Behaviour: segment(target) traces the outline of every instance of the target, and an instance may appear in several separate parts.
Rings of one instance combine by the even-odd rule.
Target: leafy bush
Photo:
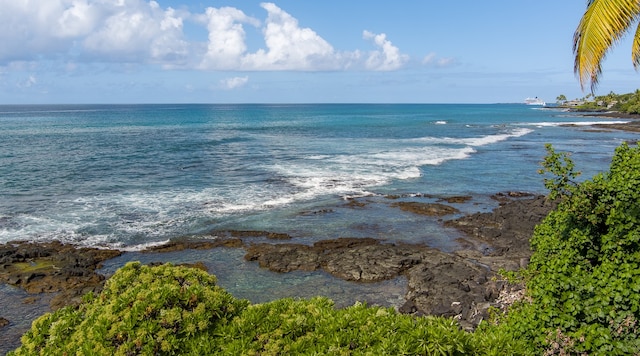
[[[199,269],[174,267],[169,264],[153,267],[142,265],[138,263],[128,263],[114,274],[106,283],[100,296],[87,295],[77,309],[67,307],[41,317],[34,322],[31,329],[22,338],[22,346],[15,351],[14,355],[49,355],[76,354],[89,355],[176,354],[187,348],[187,340],[209,334],[217,325],[226,323],[248,306],[246,301],[236,299],[217,285],[215,277]]]
[[[330,300],[323,298],[315,298],[310,300],[283,299],[264,304],[251,306],[240,316],[221,328],[218,334],[226,336],[217,340],[221,353],[231,355],[243,354],[254,355],[310,354],[333,355],[468,355],[505,354],[505,346],[509,350],[518,350],[518,342],[496,334],[489,338],[484,335],[478,336],[462,331],[455,320],[448,318],[424,317],[416,317],[400,314],[391,309],[357,304],[349,308],[336,310]]]
[[[640,233],[640,146],[632,148],[624,144],[616,150],[609,172],[597,175],[591,180],[578,184],[572,184],[573,165],[566,155],[555,153],[551,147],[547,147],[549,154],[543,165],[545,171],[553,173],[557,177],[546,182],[553,196],[559,196],[562,202],[536,229],[531,241],[534,252],[527,270],[527,289],[532,302],[522,304],[519,309],[506,316],[503,326],[532,343],[533,347],[546,350],[551,354],[558,352],[624,355],[640,353]]]
[[[10,354],[17,355],[131,355],[135,354],[156,355],[267,355],[300,354],[357,355],[399,354],[412,355],[485,355],[524,354],[521,343],[508,333],[495,333],[473,334],[462,331],[455,320],[447,318],[417,317],[400,314],[391,308],[369,307],[361,303],[345,309],[334,309],[332,301],[323,297],[305,300],[283,299],[268,303],[247,306],[246,302],[234,298],[215,284],[215,278],[200,270],[166,265],[151,267],[129,262],[110,278],[99,296],[87,295],[78,309],[64,308],[36,319],[31,329],[22,337],[22,346]]]

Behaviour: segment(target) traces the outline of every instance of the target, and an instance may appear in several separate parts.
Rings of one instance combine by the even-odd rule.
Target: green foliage
[[[229,335],[224,339],[220,339],[220,346],[222,353],[232,355],[237,353],[260,355],[303,354],[369,354],[374,355],[391,354],[395,355],[408,354],[414,355],[421,354],[456,355],[472,354],[475,349],[472,336],[460,330],[456,322],[450,319],[429,317],[417,318],[399,314],[393,310],[357,304],[349,308],[337,310],[333,308],[331,301],[323,298],[316,298],[309,300],[300,300],[284,299],[260,305],[250,306],[242,315],[223,327],[222,335]]]
[[[217,285],[215,277],[201,270],[190,268],[177,268],[168,264],[154,267],[146,266],[136,263],[129,263],[115,273],[106,283],[103,291],[99,296],[87,295],[78,309],[67,307],[41,317],[34,322],[31,329],[22,338],[22,346],[15,351],[14,355],[38,355],[86,354],[101,355],[156,354],[177,354],[186,348],[188,339],[200,337],[209,333],[217,326],[225,323],[244,309],[248,302],[236,299]]]
[[[31,330],[22,337],[22,346],[10,354],[15,355],[131,355],[135,354],[154,355],[278,355],[301,354],[356,355],[519,355],[526,354],[523,344],[509,333],[493,330],[475,334],[462,331],[455,320],[449,318],[417,317],[400,314],[391,308],[369,307],[361,303],[345,309],[336,309],[328,298],[316,298],[305,300],[283,299],[268,303],[247,306],[246,302],[237,300],[215,285],[215,277],[196,269],[166,265],[151,267],[131,262],[112,275],[99,297],[88,293],[79,308],[64,308],[35,320]]]
[[[640,226],[640,146],[632,148],[624,144],[616,150],[609,172],[597,175],[592,180],[576,185],[565,185],[563,175],[571,170],[572,164],[554,171],[558,176],[551,188],[560,188],[563,198],[558,206],[535,230],[532,240],[533,255],[527,270],[529,278],[526,286],[532,303],[524,303],[501,321],[507,328],[531,341],[535,348],[545,348],[549,352],[589,353],[613,355],[639,354],[640,348]],[[550,149],[548,159],[556,168],[559,156]]]
[[[584,103],[575,108],[579,110],[590,111],[595,111],[614,110],[631,114],[640,114],[640,90],[636,90],[634,93],[616,94],[612,92],[606,95],[598,96],[593,97],[593,100],[586,100],[590,97],[583,98]]]
[[[545,147],[547,154],[542,163],[543,168],[538,171],[541,174],[549,173],[553,175],[553,178],[544,178],[544,186],[550,191],[549,198],[553,200],[559,197],[567,196],[577,184],[575,180],[580,174],[580,172],[574,172],[575,165],[567,153],[556,153],[551,144],[546,144]]]

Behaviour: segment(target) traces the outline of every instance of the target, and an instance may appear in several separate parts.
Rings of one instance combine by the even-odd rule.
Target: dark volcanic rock
[[[467,249],[450,254],[421,245],[387,244],[373,238],[343,238],[319,241],[312,245],[285,243],[271,244],[267,243],[249,244],[246,240],[258,237],[273,239],[289,239],[290,235],[256,231],[226,231],[215,235],[220,238],[214,240],[178,241],[150,249],[153,253],[189,249],[206,249],[220,247],[242,247],[246,249],[245,260],[258,262],[260,266],[278,272],[323,270],[341,279],[362,282],[373,282],[404,276],[407,280],[406,303],[398,310],[419,315],[438,315],[455,317],[464,328],[471,329],[487,316],[487,309],[495,304],[498,297],[506,288],[504,284],[496,281],[494,272],[500,268],[515,269],[526,264],[531,254],[528,243],[535,227],[556,205],[541,196],[530,197],[525,193],[508,193],[495,196],[502,205],[491,213],[479,213],[444,222],[446,226],[456,228],[468,235]],[[91,291],[98,292],[102,287],[105,278],[95,272],[101,262],[119,255],[119,251],[80,248],[55,242],[40,244],[23,243],[0,244],[0,281],[20,287],[31,293],[58,292],[52,303],[52,309],[77,302],[84,293]],[[392,205],[414,213],[438,216],[457,213],[458,209],[439,203],[396,202]],[[455,203],[468,201],[466,197],[451,199]],[[358,200],[351,200],[352,207],[360,207]]]
[[[199,250],[203,250],[221,247],[242,247],[243,243],[241,239],[237,238],[229,238],[231,239],[201,240],[189,240],[171,241],[165,244],[149,247],[141,252],[152,252],[156,253],[163,252],[182,251],[188,249]]]
[[[422,252],[423,248],[407,245],[391,245],[381,244],[378,240],[367,238],[342,238],[338,239],[321,241],[311,246],[295,244],[281,244],[277,245],[265,244],[257,244],[249,246],[245,258],[250,261],[257,261],[261,267],[277,272],[288,272],[296,270],[303,270],[310,271],[321,269],[341,279],[354,281],[371,282],[384,280],[396,277],[403,271],[420,262],[423,257]]]
[[[439,199],[438,201],[444,201],[450,204],[455,203],[465,203],[472,199],[472,197],[470,196],[453,196],[451,197],[447,197]]]
[[[26,242],[16,242],[0,245],[0,282],[7,283],[23,289],[29,293],[60,293],[51,301],[51,306],[54,310],[61,306],[77,303],[82,295],[90,291],[97,292],[101,290],[105,277],[95,272],[103,261],[120,255],[121,251],[108,250],[93,248],[77,248],[71,245],[65,245],[57,241],[55,242],[35,244]]]
[[[488,307],[499,306],[495,301],[507,285],[495,280],[495,273],[499,268],[516,269],[526,264],[530,256],[529,241],[535,226],[557,205],[544,197],[516,192],[496,195],[502,206],[489,213],[479,213],[448,221],[444,225],[459,229],[469,236],[469,249],[450,254],[419,245],[396,244],[384,244],[374,239],[352,239],[346,238],[316,242],[313,246],[291,244],[277,245],[257,244],[247,247],[246,259],[258,262],[261,267],[279,272],[322,269],[339,278],[352,281],[371,282],[394,278],[403,274],[408,280],[406,303],[399,310],[405,313],[414,313],[420,315],[438,315],[455,317],[465,329],[471,329],[488,316]],[[404,210],[432,215],[433,210],[449,214],[458,211],[453,208],[440,204],[393,203]]]
[[[438,203],[431,203],[409,202],[399,202],[391,204],[392,207],[399,207],[401,210],[423,215],[432,216],[441,216],[459,213],[459,210],[453,207],[446,205]]]
[[[278,272],[287,272],[295,270],[304,270],[309,271],[321,269],[341,279],[362,282],[374,282],[393,278],[404,274],[408,280],[409,289],[406,296],[407,302],[400,310],[409,313],[450,316],[456,316],[464,326],[474,326],[487,316],[486,310],[497,295],[490,291],[494,286],[488,285],[492,272],[485,267],[464,258],[419,245],[401,244],[397,245],[383,244],[374,239],[341,238],[333,240],[320,241],[312,246],[292,244],[277,245],[265,244],[257,244],[249,246],[245,258],[251,261],[257,261],[261,267]]]
[[[503,204],[490,213],[478,213],[447,221],[443,224],[448,227],[453,227],[465,233],[473,240],[485,244],[484,248],[480,250],[468,250],[455,252],[460,255],[477,260],[490,266],[495,270],[500,268],[515,269],[523,266],[531,255],[530,245],[529,241],[536,225],[540,223],[557,204],[551,201],[544,196],[536,196],[531,198],[501,200]]]
[[[239,237],[237,238],[246,237],[266,237],[269,239],[276,239],[280,240],[287,239],[292,239],[288,234],[263,231],[243,230],[230,230],[229,232],[232,237]]]
[[[276,272],[290,272],[296,270],[312,271],[318,269],[320,265],[318,261],[318,255],[309,246],[293,244],[279,244],[277,245],[265,244],[250,245],[246,250],[245,259],[249,261],[257,261],[261,267],[269,269]]]

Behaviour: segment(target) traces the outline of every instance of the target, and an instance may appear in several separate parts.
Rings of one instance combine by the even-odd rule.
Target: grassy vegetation
[[[22,339],[22,345],[10,355],[128,355],[135,354],[174,355],[276,355],[299,354],[356,355],[517,355],[589,354],[618,355],[640,354],[640,172],[640,146],[632,148],[624,145],[617,149],[609,171],[583,183],[574,183],[573,164],[566,154],[556,153],[550,145],[541,171],[553,175],[544,182],[560,204],[536,229],[532,241],[534,253],[528,268],[518,274],[527,286],[527,297],[511,307],[508,313],[496,312],[494,320],[483,324],[473,333],[462,332],[453,319],[402,315],[392,309],[359,305],[336,310],[327,298],[297,300],[287,299],[256,305],[235,298],[218,286],[215,277],[197,269],[170,265],[150,266],[130,262],[109,278],[101,295],[88,294],[78,308],[67,307],[38,318]]]

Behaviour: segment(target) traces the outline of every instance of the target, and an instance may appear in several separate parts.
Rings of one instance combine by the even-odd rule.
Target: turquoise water
[[[542,179],[536,172],[545,153],[544,143],[552,143],[558,150],[569,151],[585,178],[607,169],[615,147],[627,140],[638,140],[636,133],[593,131],[588,125],[606,120],[583,117],[556,110],[537,109],[523,105],[98,105],[0,106],[0,243],[18,240],[44,241],[59,240],[79,245],[118,248],[129,252],[106,263],[101,272],[108,275],[128,261],[157,262],[204,262],[222,286],[236,296],[257,303],[285,297],[328,296],[340,307],[359,301],[388,306],[400,306],[407,289],[404,278],[366,285],[342,281],[321,272],[272,273],[243,260],[243,249],[221,249],[144,255],[136,250],[173,239],[190,238],[215,239],[219,230],[262,230],[289,234],[295,244],[339,237],[372,237],[392,242],[420,243],[450,251],[457,248],[458,231],[444,228],[438,218],[417,216],[390,206],[399,200],[435,201],[442,197],[471,195],[472,201],[454,205],[464,213],[490,210],[498,204],[489,197],[502,190],[544,193]],[[27,329],[30,321],[46,309],[46,301],[28,306],[21,305],[24,293],[0,284],[0,310],[12,323],[0,339],[5,351],[18,346],[16,337]],[[360,207],[348,206],[350,198],[364,204]]]
[[[184,236],[215,238],[215,231],[229,229],[256,229],[287,233],[305,242],[342,236],[365,236],[428,244],[445,249],[455,249],[454,232],[444,230],[435,219],[423,218],[389,208],[388,194],[409,196],[421,194],[440,196],[473,195],[475,200],[459,208],[466,212],[493,208],[489,195],[506,190],[544,192],[541,177],[535,173],[544,154],[544,143],[553,143],[558,149],[572,151],[578,166],[588,176],[607,167],[615,146],[635,135],[621,132],[590,132],[585,124],[603,119],[577,117],[561,111],[543,110],[517,104],[483,105],[102,105],[0,106],[0,243],[15,240],[45,241],[55,239],[77,244],[134,250]],[[346,199],[356,197],[369,203],[366,209],[345,208]],[[560,123],[578,123],[582,126],[562,127]]]

